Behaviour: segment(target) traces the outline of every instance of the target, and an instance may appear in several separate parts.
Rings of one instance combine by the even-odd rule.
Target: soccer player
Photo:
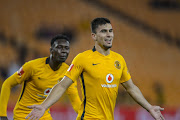
[[[20,95],[16,105],[14,109],[14,117],[13,115],[14,120],[24,120],[25,118],[31,111],[32,110],[27,107],[28,106],[35,104],[41,104],[45,99],[50,92],[53,86],[61,81],[65,73],[69,67],[65,62],[68,56],[70,49],[69,43],[69,39],[67,36],[63,35],[56,35],[51,41],[50,56],[33,60],[26,63],[15,73],[7,79],[5,81],[2,86],[0,100],[0,120],[7,120],[7,106],[11,88],[21,83],[23,84],[21,95]],[[80,107],[81,102],[78,93],[77,88],[77,84],[75,81],[67,90],[66,92],[68,95],[70,99],[72,105],[75,111],[77,112]],[[52,120],[49,109],[47,109],[41,120]]]
[[[25,118],[29,118],[32,120],[39,119],[43,115],[45,110],[47,109],[59,99],[67,88],[80,76],[81,77],[83,97],[83,103],[78,113],[77,120],[114,120],[114,110],[117,96],[118,92],[118,87],[120,83],[137,103],[138,103],[150,113],[154,119],[159,120],[165,120],[160,111],[165,109],[158,106],[154,106],[148,103],[137,86],[133,83],[125,61],[123,57],[119,54],[110,50],[112,46],[113,38],[114,36],[112,26],[110,22],[107,18],[95,18],[91,23],[92,37],[95,41],[95,45],[92,50],[88,50],[84,52],[77,55],[74,59],[72,63],[66,73],[63,79],[60,83],[56,84],[52,91],[41,105],[35,105],[28,107],[33,109],[32,112]]]

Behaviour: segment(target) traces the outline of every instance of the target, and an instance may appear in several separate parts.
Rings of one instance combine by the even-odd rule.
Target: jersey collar
[[[49,56],[46,60],[46,64],[49,64],[50,59]]]
[[[106,56],[98,52],[99,51],[96,52],[96,50],[95,45],[92,50],[94,52],[95,52],[100,55],[101,56],[106,57],[108,57],[106,58],[111,57],[111,51],[110,49],[110,54]]]
[[[96,50],[95,45],[92,50],[94,53]]]

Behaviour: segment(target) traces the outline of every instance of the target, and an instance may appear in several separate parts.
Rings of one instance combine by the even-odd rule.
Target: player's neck
[[[56,62],[52,60],[52,57],[49,62],[49,66],[50,64],[51,69],[55,71],[59,69],[62,64],[62,62]]]
[[[110,54],[110,48],[108,49],[103,48],[98,45],[95,45],[96,51],[97,51],[102,54],[106,56]]]

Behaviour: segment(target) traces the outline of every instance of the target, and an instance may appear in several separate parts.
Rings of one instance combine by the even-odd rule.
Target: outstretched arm
[[[158,106],[153,106],[150,104],[148,102],[144,97],[138,87],[135,85],[134,84],[131,79],[121,84],[123,85],[123,86],[132,98],[139,104],[149,112],[155,120],[165,120],[160,111],[164,110],[165,109]]]
[[[59,98],[63,95],[66,90],[73,82],[71,79],[65,76],[61,81],[62,82],[60,82],[54,86],[47,98],[46,98],[42,104],[38,105],[36,105],[30,106],[28,107],[34,109],[31,112],[26,118],[27,120],[29,117],[29,120],[33,119],[33,120],[37,119],[35,120],[39,120],[43,115],[46,109],[47,109],[59,100]]]
[[[14,75],[13,75],[11,76],[5,80],[3,84],[1,89],[0,100],[0,119],[5,120],[7,120],[7,107],[11,91],[11,88],[17,85],[19,83],[15,80]]]

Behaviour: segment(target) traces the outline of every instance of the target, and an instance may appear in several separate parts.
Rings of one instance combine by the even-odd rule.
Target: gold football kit
[[[46,58],[41,58],[30,61],[26,63],[15,73],[10,77],[6,80],[11,82],[16,81],[20,84],[22,83],[23,84],[21,93],[14,109],[14,120],[25,120],[25,117],[32,111],[26,106],[30,106],[36,104],[41,104],[45,99],[50,92],[53,86],[59,82],[63,77],[69,66],[65,63],[63,62],[59,69],[55,71],[51,69],[51,68],[48,63],[49,63],[49,58],[45,57]],[[77,87],[77,83],[73,83],[67,90],[66,92],[69,96],[73,107],[76,112],[77,112],[79,108],[81,103],[80,99],[78,95]],[[40,120],[52,120],[50,113],[48,108],[43,116]],[[7,107],[7,104],[2,105],[1,103],[0,116],[5,116],[7,115],[6,111]],[[7,103],[7,99],[3,101],[3,103]],[[4,92],[3,94],[7,93],[6,92],[5,90],[0,93]]]
[[[117,96],[118,92],[118,88],[119,84],[128,81],[131,77],[125,62],[124,58],[119,54],[115,52],[111,51],[109,55],[105,56],[98,52],[95,47],[91,50],[88,50],[84,52],[77,55],[74,59],[68,70],[65,75],[71,79],[75,82],[80,75],[81,81],[81,86],[83,97],[83,104],[81,104],[81,107],[78,115],[77,120],[114,120],[114,110]]]

